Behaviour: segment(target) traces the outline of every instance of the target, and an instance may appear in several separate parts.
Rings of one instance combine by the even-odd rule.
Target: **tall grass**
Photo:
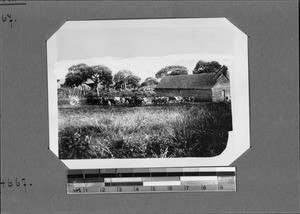
[[[222,104],[199,104],[195,105],[157,106],[122,108],[109,108],[83,107],[68,109],[59,108],[59,138],[60,158],[64,159],[97,158],[156,158],[214,156],[219,154],[225,149],[229,130],[231,130],[231,114],[230,105]]]

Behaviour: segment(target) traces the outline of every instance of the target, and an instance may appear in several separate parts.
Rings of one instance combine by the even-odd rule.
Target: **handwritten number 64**
[[[13,19],[11,14],[7,14],[6,16],[2,14],[2,22],[10,21],[9,22],[12,29],[12,23],[18,21],[15,19]]]

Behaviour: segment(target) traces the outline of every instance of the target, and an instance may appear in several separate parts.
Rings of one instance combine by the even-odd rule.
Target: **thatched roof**
[[[211,73],[204,73],[202,74],[184,75],[166,76],[162,78],[162,79],[156,87],[155,89],[210,89],[216,84],[217,80],[220,75],[219,74]]]
[[[88,84],[95,84],[95,82],[91,79],[87,79],[87,81],[83,83]]]
[[[86,79],[88,80],[82,83],[90,87],[94,87],[95,85],[95,83],[92,79],[88,78],[90,79]]]

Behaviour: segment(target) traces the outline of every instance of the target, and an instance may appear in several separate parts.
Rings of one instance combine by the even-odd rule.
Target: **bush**
[[[143,151],[140,145],[139,146],[136,142],[132,142],[126,141],[123,139],[119,140],[112,140],[110,144],[110,149],[115,158],[143,158],[144,156]]]
[[[159,158],[164,158],[174,156],[174,152],[175,148],[173,144],[173,142],[170,136],[152,136],[154,137],[150,137],[148,141],[145,142],[147,146],[146,147],[145,151],[146,157],[150,158],[154,157]]]
[[[211,105],[207,105],[200,109],[196,107],[192,107],[189,111],[185,113],[183,117],[176,120],[173,124],[174,133],[173,138],[175,143],[175,147],[180,149],[175,150],[175,156],[194,157],[209,157],[219,155],[226,148],[228,137],[228,133],[232,128],[229,118],[232,113],[226,109],[224,105],[213,104]],[[224,109],[223,113],[221,109]],[[229,112],[229,116],[227,115]]]
[[[92,146],[93,141],[93,137],[94,137],[98,135],[103,131],[98,127],[92,126],[78,127],[74,127],[70,126],[72,127],[67,127],[59,132],[59,158],[62,159],[85,159],[96,158],[98,157],[97,152],[95,152]]]

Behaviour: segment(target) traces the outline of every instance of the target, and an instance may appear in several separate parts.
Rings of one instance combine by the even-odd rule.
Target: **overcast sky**
[[[215,60],[228,66],[230,70],[234,53],[234,35],[232,26],[225,18],[218,18],[214,19],[176,19],[122,20],[98,21],[69,21],[64,24],[54,36],[50,38],[48,45],[48,58],[50,57],[49,63],[53,63],[52,68],[58,79],[63,79],[67,72],[68,67],[80,63],[85,63],[89,65],[104,65],[108,67],[112,70],[113,74],[123,69],[129,69],[136,75],[144,79],[150,76],[154,77],[156,72],[163,67],[170,65],[181,65],[186,66],[191,74],[196,63],[200,60]]]

